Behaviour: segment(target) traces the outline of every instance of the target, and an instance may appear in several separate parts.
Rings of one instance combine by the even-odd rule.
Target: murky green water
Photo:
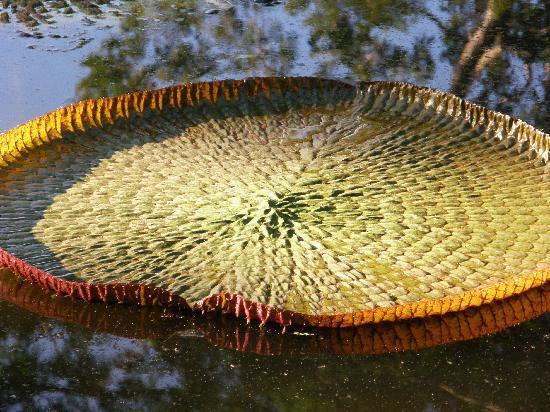
[[[264,75],[312,75],[343,79],[403,80],[447,90],[497,110],[517,116],[544,130],[550,130],[550,11],[546,1],[420,1],[292,0],[284,2],[223,0],[120,2],[102,6],[102,14],[53,12],[36,25],[20,23],[8,4],[10,23],[0,23],[0,131],[76,100],[189,81]],[[74,316],[55,316],[52,311],[42,310],[43,317],[6,301],[0,301],[0,410],[161,410],[186,408],[200,410],[429,410],[545,410],[550,400],[547,383],[550,376],[550,318],[546,316],[490,337],[413,352],[382,355],[337,355],[304,343],[304,337],[269,329],[263,333],[254,325],[226,325],[219,320],[206,330],[204,320],[163,318],[158,312],[120,307],[115,312],[77,307]],[[42,298],[41,308],[51,306]],[[50,10],[54,2],[43,2]],[[246,352],[227,349],[236,346]]]

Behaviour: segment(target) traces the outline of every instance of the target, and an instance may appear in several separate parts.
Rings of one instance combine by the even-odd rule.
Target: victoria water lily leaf
[[[406,319],[456,312],[513,296],[546,284],[550,271],[550,136],[522,122],[437,91],[399,83],[361,83],[354,85],[312,78],[263,78],[193,84],[82,102],[50,113],[0,135],[0,264],[51,290],[91,301],[187,306],[200,311],[216,310],[266,322],[337,327]]]
[[[94,331],[135,339],[158,339],[175,345],[179,339],[197,338],[204,339],[216,346],[243,352],[251,352],[262,355],[328,353],[357,354],[373,354],[422,349],[440,345],[473,339],[488,335],[537,317],[550,309],[550,284],[530,289],[526,292],[462,311],[449,313],[444,315],[364,325],[353,328],[333,328],[315,329],[291,326],[284,335],[280,333],[280,328],[260,327],[254,324],[248,325],[236,318],[212,316],[196,317],[177,311],[166,311],[159,307],[141,307],[126,305],[91,305],[79,300],[45,294],[38,286],[22,281],[9,271],[0,269],[0,299],[39,315],[79,325]],[[2,314],[9,317],[5,307]]]

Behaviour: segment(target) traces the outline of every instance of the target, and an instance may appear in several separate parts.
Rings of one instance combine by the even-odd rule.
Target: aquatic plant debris
[[[45,288],[84,300],[187,307],[197,311],[218,311],[263,322],[341,327],[442,315],[501,300],[547,284],[550,267],[550,214],[549,135],[518,120],[483,108],[446,93],[402,83],[377,82],[350,84],[324,79],[286,77],[220,81],[190,84],[77,103],[40,117],[0,135],[0,264]]]

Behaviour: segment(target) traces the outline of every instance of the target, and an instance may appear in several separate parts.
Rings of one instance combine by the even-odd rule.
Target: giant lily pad
[[[550,136],[524,123],[441,92],[399,83],[360,83],[355,85],[310,78],[264,78],[194,84],[83,102],[57,110],[0,135],[0,264],[51,290],[92,301],[188,306],[197,310],[217,310],[254,320],[327,326],[349,326],[456,312],[513,296],[547,283],[550,272],[550,187],[549,158]]]

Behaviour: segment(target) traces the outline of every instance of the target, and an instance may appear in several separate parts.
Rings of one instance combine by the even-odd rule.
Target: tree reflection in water
[[[550,115],[547,101],[550,85],[550,13],[547,2],[522,0],[447,1],[443,2],[400,0],[396,1],[380,0],[291,0],[268,8],[251,1],[233,1],[233,6],[214,14],[205,13],[212,3],[190,0],[129,3],[129,13],[121,20],[121,32],[105,41],[101,50],[91,55],[82,63],[91,70],[78,86],[79,96],[85,98],[119,94],[123,92],[197,80],[265,75],[308,75],[365,80],[401,80],[444,89],[502,112],[518,116],[547,131],[550,127]]]

